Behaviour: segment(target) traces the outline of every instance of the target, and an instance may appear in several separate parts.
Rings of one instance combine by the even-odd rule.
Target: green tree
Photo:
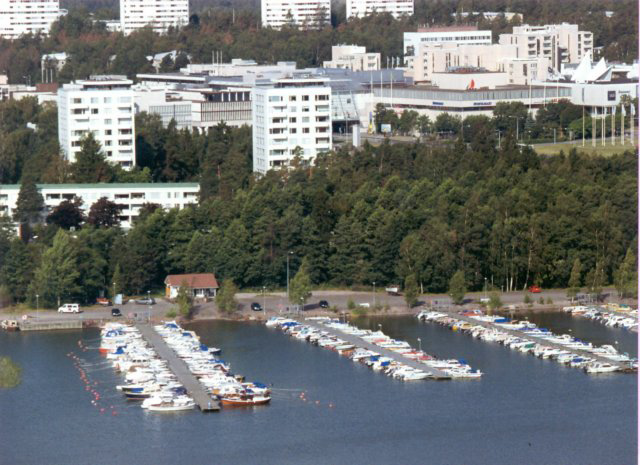
[[[404,287],[404,297],[408,308],[412,308],[417,304],[419,292],[418,285],[415,274],[411,273],[405,278]]]
[[[40,222],[44,206],[44,200],[35,183],[32,179],[27,179],[22,182],[18,195],[15,212],[14,213],[14,220],[21,224],[34,224]]]
[[[489,301],[487,305],[490,311],[490,312],[497,311],[503,306],[502,302],[499,296],[496,292],[491,292],[489,295]]]
[[[182,282],[179,288],[176,300],[178,307],[179,314],[187,318],[190,314],[192,301],[191,296],[188,289],[188,285],[186,282]]]
[[[100,197],[95,203],[91,205],[87,221],[90,224],[97,227],[105,227],[107,228],[119,226],[120,222],[119,214],[123,207],[109,200],[105,197]]]
[[[449,289],[448,293],[452,300],[453,304],[459,305],[463,303],[466,291],[466,285],[464,272],[461,270],[459,270],[454,273],[449,282]]]
[[[633,248],[628,248],[624,259],[620,266],[616,272],[614,282],[616,289],[621,297],[635,296],[637,292],[638,277],[636,263],[636,257],[632,249]]]
[[[15,387],[20,384],[21,380],[21,368],[7,356],[2,356],[0,359],[0,388],[11,388]]]
[[[311,295],[311,284],[308,261],[305,258],[296,274],[290,282],[290,302],[294,304],[301,304],[303,309],[306,302]]]
[[[573,300],[577,295],[580,291],[581,285],[581,281],[582,265],[580,259],[576,258],[573,263],[567,289],[567,296]]]
[[[44,307],[53,307],[64,299],[77,295],[80,291],[79,281],[80,275],[78,268],[77,253],[69,233],[61,229],[55,235],[52,246],[44,252],[40,265],[37,269],[31,287],[30,295],[38,294]]]
[[[100,145],[96,140],[91,132],[81,140],[81,149],[76,155],[75,162],[71,164],[71,169],[73,180],[78,183],[90,183],[109,182],[113,180],[113,169],[106,160]]]
[[[238,303],[235,297],[238,291],[236,286],[232,279],[225,279],[222,284],[216,297],[216,304],[220,312],[227,314],[231,314],[235,312],[238,307]]]
[[[27,245],[20,238],[15,238],[12,242],[0,269],[0,280],[7,288],[14,302],[22,302],[26,299],[29,286],[34,274],[34,265],[37,265]]]

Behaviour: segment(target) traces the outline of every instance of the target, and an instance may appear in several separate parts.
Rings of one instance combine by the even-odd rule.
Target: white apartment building
[[[410,16],[414,14],[414,0],[346,0],[346,18],[349,19],[356,17],[364,17],[376,13],[390,13],[393,17],[397,19],[405,15]]]
[[[471,45],[492,44],[492,32],[489,30],[479,30],[474,26],[455,26],[453,27],[445,27],[419,28],[417,32],[405,32],[403,35],[403,45],[404,55],[407,57],[413,56],[418,51],[418,47],[423,44],[450,44]]]
[[[80,80],[70,84],[66,84],[58,90],[58,119],[59,143],[68,160],[73,162],[81,147],[81,141],[88,132],[92,133],[101,146],[107,160],[130,170],[135,164],[135,142],[134,93],[131,87],[132,81],[123,76],[92,76],[87,80]]]
[[[179,27],[187,25],[189,21],[189,0],[120,0],[120,20],[122,32],[126,35],[134,31],[150,25],[157,34],[165,33],[169,27]]]
[[[518,49],[518,54],[520,58],[542,56],[549,59],[554,70],[559,70],[562,63],[577,63],[588,53],[593,51],[593,33],[579,30],[578,25],[563,23],[557,25],[533,26],[525,25],[514,27],[511,34],[500,34],[499,44],[517,45]]]
[[[163,209],[184,208],[188,205],[198,203],[199,183],[101,183],[99,184],[37,184],[38,189],[44,200],[45,206],[45,215],[49,213],[64,200],[73,200],[77,195],[83,202],[82,209],[86,215],[94,203],[103,197],[121,206],[120,216],[121,226],[126,229],[130,228],[135,218],[139,215],[139,211],[143,204],[150,203],[160,205]],[[16,208],[20,185],[0,185],[0,216],[5,215],[12,216]]]
[[[65,14],[67,10],[60,10],[59,4],[59,0],[0,0],[0,36],[9,39],[16,39],[24,34],[48,34],[52,23],[58,19],[60,15]]]
[[[381,66],[381,57],[380,53],[366,53],[366,47],[353,45],[338,45],[332,47],[332,57],[331,61],[323,61],[323,68],[349,69],[353,71],[364,71],[379,70]]]
[[[314,28],[318,27],[319,23],[330,24],[331,4],[331,0],[261,0],[261,17],[263,27],[270,27],[275,29],[279,29],[286,24],[293,24],[300,27]]]
[[[268,170],[287,167],[295,156],[299,155],[304,162],[311,164],[318,154],[332,150],[331,90],[327,79],[304,76],[294,76],[256,84],[253,90],[252,99],[253,138],[253,170],[264,175]]]

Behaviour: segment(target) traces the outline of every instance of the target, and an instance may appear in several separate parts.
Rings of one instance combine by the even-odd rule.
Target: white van
[[[58,308],[58,312],[65,313],[79,313],[80,311],[79,304],[65,304]]]

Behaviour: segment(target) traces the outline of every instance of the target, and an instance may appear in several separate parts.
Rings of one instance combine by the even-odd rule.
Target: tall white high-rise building
[[[189,21],[189,0],[120,0],[120,15],[121,29],[124,34],[129,34],[134,31],[148,26],[152,27],[154,31],[160,34],[165,33],[169,27],[178,27],[187,25]]]
[[[317,28],[317,27],[330,24],[331,18],[331,0],[261,0],[261,17],[263,26],[278,29],[287,24],[293,24],[299,27]]]
[[[311,164],[319,153],[331,151],[332,146],[331,89],[326,79],[294,76],[256,84],[253,90],[252,101],[253,143],[253,171],[264,174],[271,169],[286,168],[297,155],[303,163]]]
[[[414,0],[346,0],[346,15],[347,19],[358,17],[364,17],[376,13],[389,13],[396,19],[406,15],[411,16],[414,12]]]
[[[66,84],[58,90],[58,107],[59,143],[68,161],[73,162],[81,148],[82,139],[90,132],[100,144],[108,162],[121,165],[125,169],[131,169],[135,164],[135,142],[134,93],[131,87],[133,83],[124,76],[92,76],[87,80],[80,80],[70,84]]]
[[[31,33],[36,34],[40,33],[44,34],[48,34],[52,23],[58,19],[60,15],[66,13],[65,9],[60,11],[59,0],[0,0],[0,37],[11,39],[16,39],[22,35]]]

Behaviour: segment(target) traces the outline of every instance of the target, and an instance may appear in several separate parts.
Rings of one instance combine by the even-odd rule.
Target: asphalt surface
[[[52,320],[78,318],[85,320],[118,320],[111,316],[111,307],[119,308],[124,318],[143,320],[147,318],[163,319],[171,309],[176,307],[175,304],[160,298],[156,298],[156,304],[150,306],[137,304],[131,301],[123,305],[102,307],[97,305],[81,308],[82,312],[78,314],[60,313],[54,310],[31,310],[23,312],[4,312],[0,308],[0,319],[16,319],[26,315],[30,318],[45,318]],[[338,311],[347,311],[349,301],[353,301],[357,306],[368,304],[367,310],[372,311],[376,305],[389,307],[389,313],[408,312],[403,296],[392,296],[377,287],[375,295],[372,287],[372,292],[361,292],[333,290],[314,291],[304,307],[305,312],[320,310],[319,301],[326,300],[331,308],[336,307]],[[235,296],[240,306],[237,315],[247,317],[264,317],[266,313],[251,311],[251,303],[256,302],[267,309],[266,315],[270,315],[298,310],[294,303],[288,304],[285,292],[273,293],[240,293]],[[529,294],[534,303],[532,308],[523,303],[526,292],[522,291],[499,293],[503,306],[508,310],[510,306],[514,308],[551,309],[569,305],[564,289],[543,290],[541,293]],[[452,306],[451,298],[445,294],[430,294],[419,297],[418,306],[425,305]],[[211,318],[219,316],[214,302],[201,303],[195,302],[193,314],[197,318]],[[479,300],[485,296],[484,292],[468,293],[465,299],[465,307],[477,307]],[[610,297],[615,296],[615,289],[609,288],[602,292]],[[545,302],[544,306],[538,303],[541,296]],[[552,304],[546,304],[548,299],[552,299]]]

